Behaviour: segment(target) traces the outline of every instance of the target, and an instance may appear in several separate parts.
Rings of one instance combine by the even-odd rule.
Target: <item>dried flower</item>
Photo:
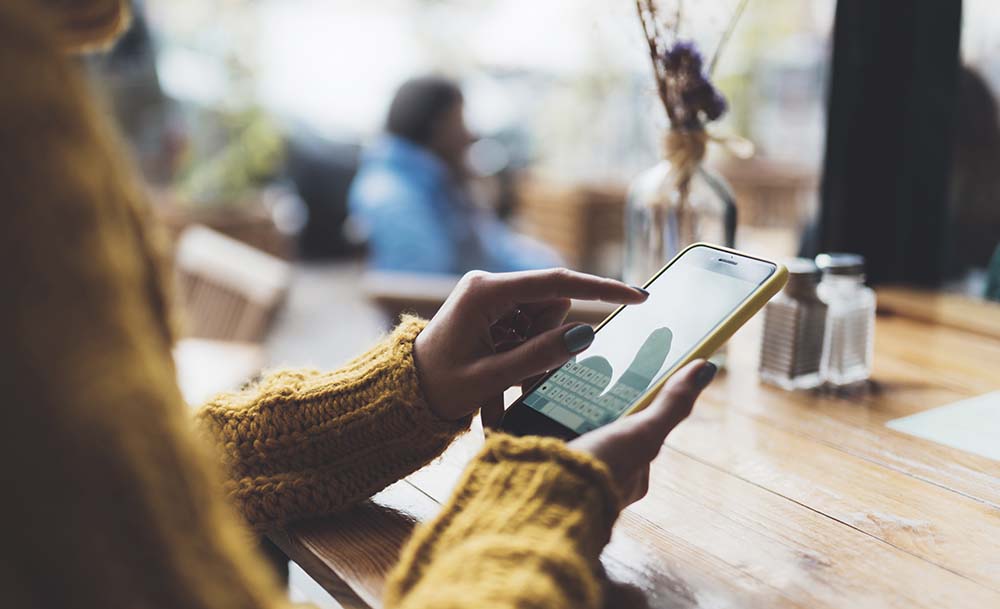
[[[700,73],[702,69],[702,58],[694,43],[689,41],[677,41],[672,48],[667,49],[662,55],[663,66],[667,70]]]
[[[741,0],[726,29],[706,71],[703,59],[694,42],[677,39],[682,13],[680,0],[673,18],[673,26],[667,34],[660,30],[655,0],[636,0],[637,11],[646,37],[659,95],[673,128],[686,131],[703,130],[706,123],[719,119],[726,111],[728,106],[724,97],[711,81],[710,77],[722,48],[725,44],[748,0]]]
[[[724,114],[727,108],[726,100],[711,82],[704,70],[702,58],[693,42],[679,41],[662,54],[663,73],[668,83],[668,102],[672,107],[668,114],[673,117],[675,128],[688,129],[702,129],[704,124],[718,119]]]

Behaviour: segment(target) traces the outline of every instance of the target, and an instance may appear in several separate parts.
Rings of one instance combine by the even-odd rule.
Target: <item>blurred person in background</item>
[[[511,229],[492,212],[476,204],[469,192],[466,153],[473,139],[464,121],[462,91],[456,83],[443,77],[426,76],[407,81],[398,90],[389,108],[385,133],[365,154],[358,174],[351,187],[349,203],[352,215],[367,236],[371,266],[379,270],[455,274],[475,269],[497,272],[545,268],[561,265],[561,259],[552,249]]]
[[[559,269],[500,274],[469,273],[430,322],[407,316],[391,334],[337,371],[275,370],[238,392],[218,395],[192,415],[180,394],[173,362],[169,280],[142,185],[105,110],[93,101],[78,64],[64,53],[104,47],[129,24],[126,0],[11,0],[0,3],[0,179],[4,189],[0,227],[0,340],[6,356],[0,370],[4,439],[0,444],[3,498],[0,502],[0,593],[5,606],[21,609],[259,609],[288,607],[286,596],[254,550],[248,528],[261,533],[346,509],[438,457],[480,409],[487,426],[500,420],[505,389],[565,362],[591,344],[595,333],[588,325],[563,323],[572,298],[636,304],[645,301],[646,292],[615,281]],[[675,375],[648,409],[570,441],[491,434],[437,517],[416,530],[387,581],[385,607],[411,609],[546,607],[596,609],[603,602],[599,557],[621,509],[646,493],[650,462],[715,373],[714,365],[698,360]]]

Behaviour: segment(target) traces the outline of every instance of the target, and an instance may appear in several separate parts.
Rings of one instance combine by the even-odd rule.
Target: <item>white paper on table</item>
[[[993,459],[1000,460],[1000,390],[971,398],[887,422],[889,428]]]

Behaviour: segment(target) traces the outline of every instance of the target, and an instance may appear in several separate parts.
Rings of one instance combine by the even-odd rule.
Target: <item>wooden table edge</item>
[[[336,573],[336,569],[324,562],[317,553],[304,545],[286,530],[279,530],[266,534],[267,538],[279,548],[290,560],[298,565],[308,576],[312,578],[338,603],[345,609],[373,609],[373,605],[365,601],[359,593],[343,578]]]

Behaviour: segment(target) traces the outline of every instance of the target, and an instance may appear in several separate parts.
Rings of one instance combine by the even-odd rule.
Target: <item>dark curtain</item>
[[[861,253],[867,258],[867,274],[872,283],[903,282],[924,285],[936,285],[944,275],[948,218],[947,203],[958,72],[962,5],[960,0],[838,0],[836,12],[828,116],[828,127],[818,227],[812,249]]]

